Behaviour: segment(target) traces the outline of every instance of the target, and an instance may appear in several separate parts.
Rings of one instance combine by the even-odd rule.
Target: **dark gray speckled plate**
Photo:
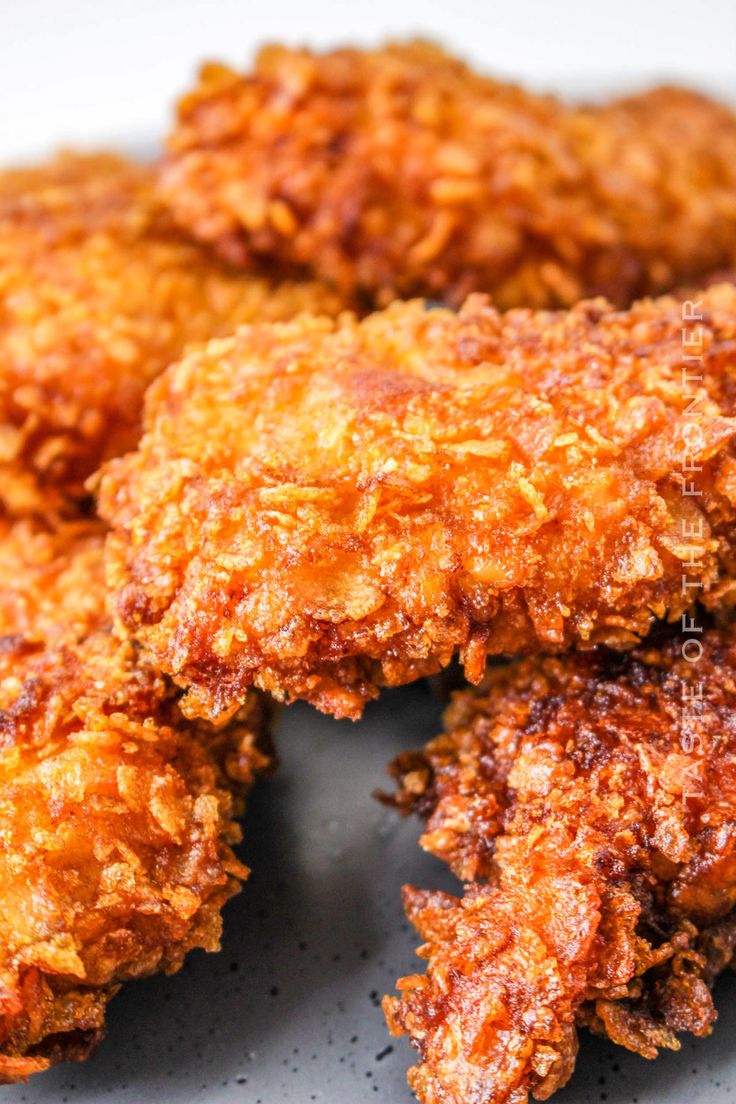
[[[408,880],[425,887],[453,888],[455,884],[443,866],[417,849],[418,823],[402,821],[370,798],[373,790],[386,784],[384,765],[400,749],[418,744],[438,730],[440,708],[424,684],[385,694],[359,724],[332,721],[301,704],[283,712],[277,731],[283,764],[279,775],[259,787],[250,805],[243,855],[254,871],[243,893],[226,910],[224,948],[220,956],[194,955],[179,976],[129,984],[111,1006],[108,1038],[88,1064],[58,1068],[25,1085],[0,1089],[0,1104],[196,1104],[281,1104],[287,1102],[330,1104],[412,1104],[404,1077],[412,1055],[407,1044],[389,1039],[378,1002],[399,975],[414,970],[416,937],[401,915],[400,886]],[[562,1104],[671,1104],[682,1101],[722,1104],[735,1099],[736,1061],[730,1050],[736,1029],[736,981],[727,977],[717,991],[722,1018],[710,1040],[685,1040],[682,1051],[650,1063],[594,1039],[584,1038],[577,1071],[570,1085],[553,1099]]]

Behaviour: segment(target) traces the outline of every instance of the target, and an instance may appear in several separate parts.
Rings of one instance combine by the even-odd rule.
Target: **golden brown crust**
[[[304,309],[336,313],[343,304],[334,293],[316,283],[276,283],[254,275],[234,274],[177,231],[154,197],[150,170],[108,154],[84,155],[66,154],[36,169],[10,171],[0,175],[0,502],[14,514],[68,508],[83,494],[83,482],[105,457],[116,455],[136,445],[144,387],[190,343],[226,333],[243,321],[288,319]]]
[[[626,657],[607,653],[525,660],[489,672],[481,688],[458,692],[446,715],[445,733],[421,751],[400,757],[393,769],[399,781],[398,806],[420,812],[428,821],[422,844],[471,882],[462,898],[406,888],[406,906],[425,943],[418,953],[429,960],[427,974],[401,979],[402,998],[386,998],[384,1005],[392,1032],[407,1034],[421,1057],[409,1080],[423,1104],[522,1104],[530,1095],[544,1100],[571,1075],[577,1050],[576,1027],[582,1024],[651,1059],[660,1047],[678,1048],[677,1032],[709,1033],[716,1016],[709,987],[736,948],[736,725],[736,628],[646,644]],[[693,641],[702,641],[702,654],[695,663]]]
[[[175,972],[191,948],[217,949],[221,909],[247,873],[230,848],[241,836],[234,818],[253,775],[268,762],[261,748],[264,721],[260,702],[253,696],[227,731],[182,721],[173,692],[160,676],[137,663],[133,649],[112,637],[105,608],[102,552],[104,533],[98,522],[77,522],[51,531],[27,523],[2,523],[0,535],[0,808],[0,1083],[16,1081],[63,1059],[83,1059],[103,1035],[105,1007],[123,981],[158,971]]]
[[[299,696],[336,715],[356,717],[379,685],[397,685],[437,670],[459,651],[471,682],[481,678],[487,654],[552,650],[603,643],[625,649],[646,633],[655,618],[677,618],[696,592],[727,601],[734,511],[733,404],[728,381],[735,363],[736,288],[722,285],[704,293],[702,307],[707,388],[682,384],[682,304],[672,299],[644,302],[621,314],[597,300],[560,313],[516,311],[501,316],[480,297],[471,298],[460,313],[399,303],[364,320],[305,320],[282,326],[243,327],[232,340],[214,342],[171,368],[149,391],[145,435],[137,452],[110,464],[101,484],[100,509],[115,527],[109,545],[109,580],[119,618],[156,665],[190,690],[184,705],[193,715],[215,717],[232,709],[252,682],[281,698]],[[696,451],[686,457],[697,472],[683,471],[685,430]]]
[[[643,294],[658,293],[736,259],[736,115],[695,92],[670,87],[595,108],[576,107],[480,76],[459,61],[426,42],[408,42],[370,51],[343,48],[323,55],[273,45],[260,53],[252,71],[242,75],[222,65],[205,65],[195,88],[182,99],[161,173],[162,192],[181,224],[237,263],[263,256],[303,267],[334,280],[345,290],[365,289],[382,305],[395,296],[426,295],[457,303],[472,290],[490,293],[499,307],[571,305],[583,296],[605,295],[622,307]]]

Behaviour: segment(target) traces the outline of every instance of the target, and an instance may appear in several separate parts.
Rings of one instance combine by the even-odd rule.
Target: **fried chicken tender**
[[[736,116],[725,107],[694,92],[670,86],[598,107],[577,107],[481,76],[430,43],[409,41],[373,51],[342,49],[321,55],[274,45],[261,51],[251,72],[242,74],[217,63],[203,67],[198,84],[181,101],[160,174],[162,192],[180,224],[238,264],[263,256],[319,273],[349,293],[360,289],[381,305],[398,296],[426,295],[457,304],[471,291],[489,292],[498,306],[569,306],[582,297],[604,294],[621,307],[643,294],[657,294],[736,260]]]
[[[253,683],[280,698],[304,698],[336,716],[356,717],[380,685],[397,685],[437,671],[458,651],[470,681],[481,680],[487,655],[594,646],[631,647],[656,618],[676,619],[698,593],[725,604],[733,587],[732,537],[736,506],[733,400],[727,378],[736,364],[736,288],[718,285],[701,298],[706,385],[683,386],[682,304],[675,300],[645,301],[620,314],[600,300],[583,303],[568,313],[497,312],[481,297],[471,298],[460,313],[401,302],[364,320],[302,320],[286,325],[243,327],[234,337],[193,352],[158,380],[148,393],[145,434],[137,452],[110,463],[102,480],[98,506],[114,527],[108,546],[108,578],[120,623],[141,644],[149,660],[188,690],[183,709],[211,719],[229,713]]]
[[[24,1079],[59,1060],[85,1058],[103,1036],[105,1007],[125,980],[158,972],[175,972],[191,948],[217,949],[221,925],[220,911],[248,873],[231,850],[241,833],[234,819],[254,775],[268,763],[261,743],[265,719],[259,699],[251,697],[229,729],[184,722],[170,686],[156,672],[137,663],[133,648],[113,638],[104,606],[103,531],[98,522],[71,522],[52,532],[24,521],[0,524],[0,850],[0,1084]]]
[[[645,645],[625,657],[611,653],[529,659],[490,671],[480,688],[458,692],[446,715],[445,732],[422,752],[403,754],[392,768],[399,780],[398,806],[428,818],[422,844],[470,882],[462,897],[405,888],[406,909],[425,943],[418,953],[429,961],[427,973],[400,979],[401,998],[387,997],[383,1004],[393,1034],[406,1034],[421,1057],[408,1080],[423,1104],[523,1104],[530,1096],[544,1101],[572,1074],[577,1050],[577,1029],[581,1024],[650,1059],[661,1047],[678,1048],[677,1032],[708,1035],[716,1018],[710,988],[717,973],[730,963],[736,946],[736,631],[733,627]]]
[[[38,168],[0,173],[0,505],[12,513],[69,509],[84,494],[83,482],[105,459],[135,446],[144,387],[191,342],[210,339],[245,321],[289,319],[304,309],[336,313],[342,304],[336,294],[316,283],[276,283],[250,274],[234,274],[182,235],[154,197],[150,170],[108,154],[84,155],[66,154]]]

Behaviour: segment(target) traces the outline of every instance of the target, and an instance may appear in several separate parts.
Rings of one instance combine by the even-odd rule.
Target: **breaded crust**
[[[23,521],[14,525],[0,526],[0,824],[0,1083],[24,1079],[58,1061],[85,1058],[103,1036],[106,1005],[124,981],[159,971],[175,972],[191,948],[218,949],[222,908],[248,873],[230,848],[241,838],[236,816],[253,776],[269,762],[263,748],[265,717],[260,700],[253,694],[228,730],[183,721],[171,686],[152,670],[139,664],[132,647],[113,638],[105,609],[102,561],[103,531],[98,522],[78,522],[50,531]]]
[[[490,292],[498,306],[569,306],[582,297],[604,294],[621,307],[643,294],[657,294],[736,259],[736,116],[727,108],[692,91],[671,86],[597,107],[577,107],[481,76],[430,43],[409,41],[374,50],[340,49],[322,55],[275,45],[260,52],[252,71],[241,73],[219,64],[205,65],[194,88],[182,99],[159,176],[163,195],[180,224],[238,264],[260,256],[299,266],[335,281],[345,291],[363,290],[381,306],[396,296],[426,295],[459,304],[470,291]]]
[[[178,231],[153,195],[151,170],[108,154],[67,154],[37,168],[0,173],[0,505],[14,514],[74,509],[86,479],[104,459],[133,447],[137,441],[142,398],[146,385],[190,343],[226,333],[243,321],[288,319],[305,309],[336,314],[343,303],[336,294],[316,283],[277,283],[254,275],[233,273]]]
[[[356,717],[380,685],[397,685],[436,671],[458,651],[471,682],[482,678],[486,656],[594,646],[631,647],[657,619],[676,619],[697,594],[725,604],[734,578],[731,550],[736,501],[732,375],[736,360],[736,288],[723,284],[704,293],[701,303],[704,383],[683,384],[682,304],[674,299],[641,302],[629,312],[616,312],[603,301],[584,302],[569,312],[495,312],[482,297],[471,297],[460,313],[401,302],[364,320],[302,320],[289,325],[243,327],[233,339],[214,342],[172,367],[148,392],[145,438],[136,452],[109,465],[101,484],[100,511],[112,523],[107,576],[119,620],[154,664],[189,690],[183,706],[191,714],[214,718],[234,709],[252,683],[282,698],[304,698],[334,715]]]
[[[445,732],[422,751],[401,756],[392,769],[399,782],[397,805],[428,819],[422,844],[469,882],[462,897],[405,888],[406,909],[425,942],[418,953],[428,960],[427,974],[401,978],[402,998],[388,997],[383,1004],[393,1033],[406,1034],[420,1055],[409,1082],[423,1104],[520,1104],[529,1097],[544,1101],[572,1075],[577,1049],[577,1029],[581,1024],[650,1059],[663,1047],[678,1049],[677,1033],[709,1034],[716,1017],[710,987],[736,949],[736,631],[732,627],[646,644],[625,657],[608,653],[525,660],[490,671],[480,688],[458,692],[446,714]]]

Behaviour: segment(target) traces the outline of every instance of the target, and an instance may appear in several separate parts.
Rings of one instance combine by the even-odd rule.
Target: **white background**
[[[198,60],[215,56],[244,66],[259,43],[272,39],[323,46],[342,42],[375,43],[383,37],[421,33],[438,38],[494,74],[511,76],[537,87],[592,94],[601,89],[639,87],[667,77],[722,91],[736,99],[736,0],[618,0],[600,5],[591,0],[459,0],[251,0],[123,0],[114,4],[91,0],[0,0],[0,157],[4,162],[36,156],[61,143],[141,140],[164,133],[174,97],[190,83]]]

